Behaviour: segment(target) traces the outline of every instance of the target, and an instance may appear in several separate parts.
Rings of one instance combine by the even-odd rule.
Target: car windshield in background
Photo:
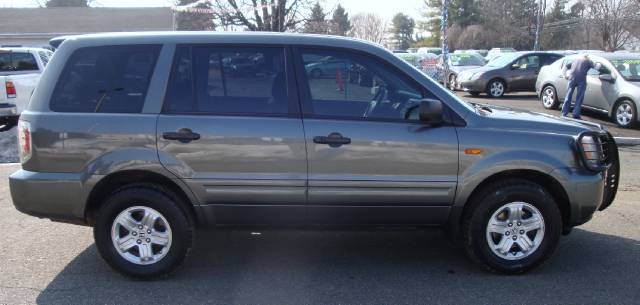
[[[496,67],[503,67],[507,65],[517,58],[520,54],[514,53],[508,53],[500,56],[491,61],[487,64],[487,66]]]
[[[623,77],[625,80],[637,82],[640,81],[640,58],[631,58],[627,59],[622,59],[610,60],[613,65]]]
[[[481,58],[475,55],[471,54],[451,54],[450,57],[450,61],[452,66],[483,66],[485,61]]]

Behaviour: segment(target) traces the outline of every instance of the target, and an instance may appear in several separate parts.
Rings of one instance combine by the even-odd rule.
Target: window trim
[[[154,75],[155,75],[160,55],[164,46],[163,44],[128,44],[124,45],[115,45],[93,46],[80,47],[74,50],[68,57],[58,76],[54,87],[51,93],[51,97],[49,98],[48,105],[49,111],[59,113],[70,113],[93,114],[142,114],[146,103],[149,89]],[[70,67],[69,62],[79,51],[92,48],[96,49],[115,48],[121,48],[123,47],[146,47],[155,48],[156,55],[154,59],[147,84],[143,94],[142,105],[138,112],[104,112],[72,111],[64,111],[56,110],[54,106],[54,98],[62,82],[62,78]]]
[[[282,118],[300,118],[300,109],[296,84],[295,75],[291,61],[292,57],[288,45],[282,44],[264,44],[242,43],[183,43],[181,44],[176,44],[171,65],[169,79],[167,86],[167,92],[164,97],[160,114],[170,116],[186,115],[195,116],[213,116],[236,117],[259,117]],[[287,113],[261,113],[257,112],[235,113],[227,113],[207,111],[168,111],[169,99],[169,91],[175,78],[174,69],[176,66],[178,58],[178,48],[185,47],[189,48],[189,52],[192,64],[191,74],[192,78],[192,86],[193,94],[191,103],[195,106],[197,96],[195,84],[196,84],[195,71],[193,68],[193,47],[218,48],[262,48],[281,49],[284,59],[285,85],[287,92],[287,97],[288,109]]]
[[[409,124],[418,124],[423,126],[429,124],[418,120],[397,119],[385,118],[368,118],[348,116],[327,115],[315,114],[313,110],[308,79],[304,69],[304,63],[302,59],[302,54],[304,49],[309,49],[338,52],[352,53],[362,57],[371,58],[386,69],[392,70],[395,74],[403,80],[419,89],[423,99],[429,93],[424,86],[395,66],[375,55],[354,49],[338,47],[334,47],[311,45],[292,45],[295,69],[302,112],[302,117],[309,119],[332,120],[366,122],[398,123]],[[455,122],[452,116],[452,112],[454,113],[445,102],[435,94],[431,93],[433,99],[440,100],[444,108],[445,118],[443,125],[456,125],[450,122]]]

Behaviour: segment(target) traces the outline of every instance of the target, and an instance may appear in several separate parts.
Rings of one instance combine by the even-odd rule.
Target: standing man
[[[583,55],[572,62],[570,68],[568,68],[569,63],[563,67],[563,74],[565,78],[569,80],[567,96],[566,95],[562,109],[562,116],[566,117],[568,114],[573,96],[574,90],[577,89],[575,105],[573,112],[573,117],[576,119],[580,119],[581,109],[586,88],[586,77],[589,69],[594,68],[594,64],[587,55]]]

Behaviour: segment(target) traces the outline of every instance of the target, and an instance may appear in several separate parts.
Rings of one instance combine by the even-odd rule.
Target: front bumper
[[[23,213],[42,218],[48,218],[52,220],[73,223],[84,223],[84,212],[85,204],[81,198],[82,190],[81,178],[79,174],[71,173],[42,173],[23,170],[19,170],[10,175],[9,179],[11,196],[13,203],[17,210]]]
[[[462,90],[466,92],[482,92],[486,91],[486,86],[477,80],[458,80],[458,87]]]

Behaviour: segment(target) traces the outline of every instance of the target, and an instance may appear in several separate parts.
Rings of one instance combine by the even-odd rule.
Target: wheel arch
[[[569,201],[569,197],[566,191],[560,182],[552,176],[540,171],[529,169],[515,169],[513,170],[507,170],[492,174],[484,179],[478,184],[473,189],[462,205],[453,208],[448,224],[451,237],[455,239],[459,237],[460,230],[465,213],[467,213],[471,205],[470,204],[475,198],[481,194],[484,189],[490,185],[503,180],[516,179],[526,180],[537,184],[545,188],[551,195],[560,209],[563,225],[569,223],[571,215],[571,207]],[[564,227],[562,232],[568,232],[569,227]]]
[[[116,190],[130,184],[142,184],[146,183],[153,184],[170,191],[181,199],[183,203],[181,207],[197,224],[197,220],[195,208],[193,204],[193,198],[188,188],[175,179],[169,178],[154,172],[142,170],[125,170],[112,173],[104,177],[97,182],[92,189],[87,198],[85,206],[85,220],[87,224],[91,225],[95,224],[97,214],[105,199]]]

